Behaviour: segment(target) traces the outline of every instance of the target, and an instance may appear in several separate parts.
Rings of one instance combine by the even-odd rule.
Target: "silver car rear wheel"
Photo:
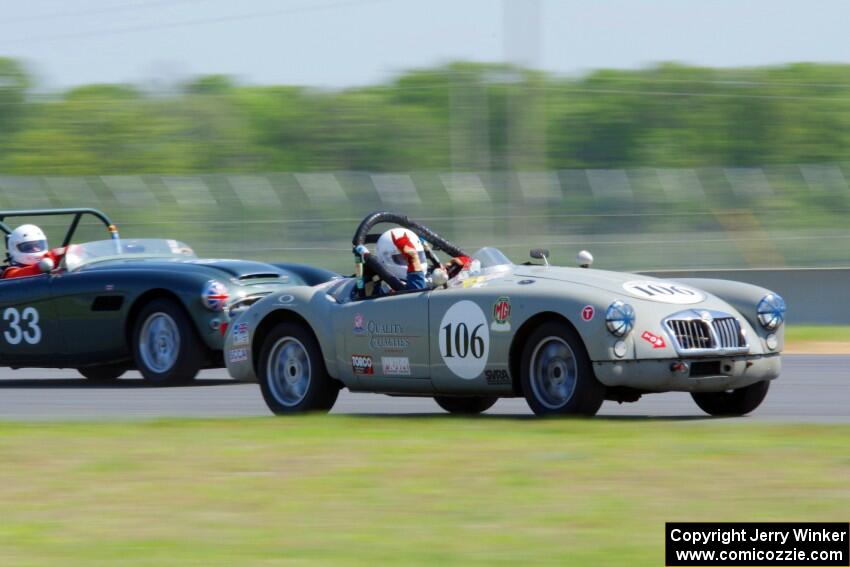
[[[275,343],[268,359],[266,371],[271,392],[276,400],[283,406],[292,407],[297,405],[303,400],[309,386],[311,377],[311,366],[309,356],[303,344],[293,337],[283,337]]]
[[[560,409],[568,403],[575,393],[578,371],[574,352],[565,340],[556,336],[550,336],[542,340],[533,351],[529,370],[531,378],[530,382],[535,396],[543,406],[549,409],[554,410]]]

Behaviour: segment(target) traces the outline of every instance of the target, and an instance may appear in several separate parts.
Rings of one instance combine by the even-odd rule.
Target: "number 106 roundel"
[[[650,393],[676,391],[690,394],[698,407],[711,415],[743,415],[756,409],[767,394],[770,382],[780,375],[786,305],[780,296],[770,290],[735,281],[704,279],[665,280],[632,274],[590,269],[591,256],[581,253],[581,267],[551,266],[546,249],[531,250],[532,262],[515,263],[496,248],[486,247],[470,254],[424,225],[398,213],[380,212],[368,215],[356,228],[353,240],[353,276],[314,285],[288,286],[284,300],[274,300],[279,291],[247,308],[233,324],[224,344],[226,367],[237,380],[258,381],[267,404],[277,415],[331,409],[341,389],[432,398],[447,412],[465,414],[484,412],[501,397],[521,397],[539,415],[595,415],[605,399],[631,403]],[[399,226],[415,233],[422,242],[426,287],[410,289],[377,261],[373,247],[384,230]],[[369,360],[367,372],[351,362]]]

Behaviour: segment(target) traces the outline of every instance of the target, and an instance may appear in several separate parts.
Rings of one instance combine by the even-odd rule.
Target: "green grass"
[[[210,420],[80,424],[0,424],[0,563],[4,565],[332,565],[662,565],[664,521],[805,520],[846,521],[850,503],[850,426],[762,425],[736,421],[696,424],[679,421],[547,421],[526,419],[372,418],[328,416],[291,419]]]
[[[786,342],[839,342],[850,343],[850,326],[838,325],[789,325],[785,331],[785,338]]]

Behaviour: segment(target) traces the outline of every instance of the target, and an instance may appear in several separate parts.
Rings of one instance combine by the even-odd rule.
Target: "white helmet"
[[[12,263],[20,265],[33,265],[38,263],[47,253],[47,240],[45,234],[38,226],[28,224],[17,227],[9,236],[7,242],[7,246]]]
[[[406,280],[409,272],[414,271],[414,266],[409,266],[407,257],[401,252],[405,246],[414,248],[418,254],[420,270],[424,273],[426,269],[426,259],[423,245],[418,236],[411,230],[399,228],[386,231],[379,237],[376,247],[376,255],[381,264],[393,275],[399,279]]]

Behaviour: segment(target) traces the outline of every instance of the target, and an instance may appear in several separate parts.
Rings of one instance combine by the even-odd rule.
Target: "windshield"
[[[504,267],[511,267],[514,265],[507,256],[498,249],[491,247],[484,247],[475,253],[472,258],[480,263],[480,267],[483,271],[489,268]]]
[[[103,240],[73,245],[69,246],[65,256],[66,268],[70,271],[74,270],[85,264],[100,260],[140,257],[163,257],[196,258],[195,253],[189,246],[180,241],[167,239],[121,239],[119,240]]]

